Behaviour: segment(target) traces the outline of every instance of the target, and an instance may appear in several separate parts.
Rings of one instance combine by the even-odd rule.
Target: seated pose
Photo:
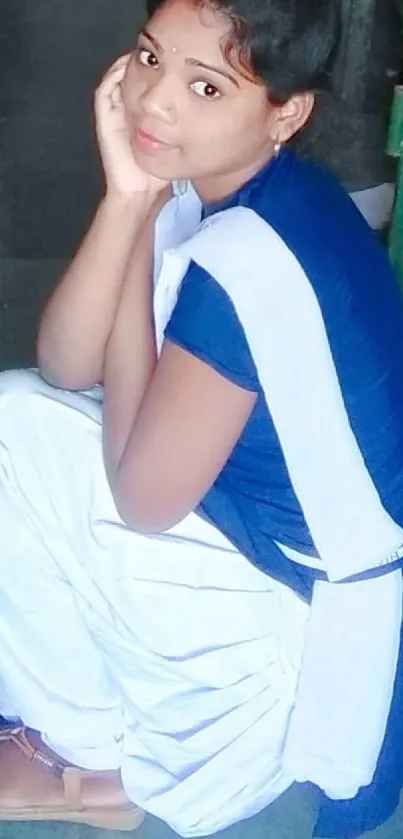
[[[348,195],[324,169],[298,159],[286,145],[311,116],[316,94],[326,87],[338,32],[338,10],[331,0],[149,0],[149,21],[139,34],[132,55],[120,58],[106,75],[96,95],[97,132],[105,176],[105,192],[89,232],[44,311],[38,338],[38,370],[7,372],[0,375],[0,712],[9,722],[0,735],[0,819],[72,820],[111,829],[133,829],[149,811],[184,836],[209,835],[262,810],[295,782],[310,782],[337,805],[373,786],[399,683],[403,538],[403,305],[385,254]]]

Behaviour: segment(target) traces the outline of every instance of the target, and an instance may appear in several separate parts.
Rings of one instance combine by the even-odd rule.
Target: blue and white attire
[[[355,793],[371,784],[392,728],[400,686],[399,644],[402,618],[403,494],[403,304],[385,256],[352,202],[328,174],[284,151],[224,204],[203,207],[190,187],[163,209],[156,230],[155,326],[159,348],[165,336],[237,384],[258,394],[255,408],[227,464],[196,512],[163,536],[141,536],[128,530],[118,518],[104,473],[101,444],[101,390],[79,395],[52,390],[33,372],[5,374],[0,378],[0,512],[3,541],[0,599],[0,692],[4,714],[21,716],[27,724],[42,731],[59,755],[91,769],[120,768],[126,791],[135,802],[159,816],[185,837],[210,834],[261,810],[296,780],[313,782],[326,793],[320,835],[351,836],[371,826]],[[399,784],[390,759],[386,785]],[[376,800],[377,785],[367,792]]]

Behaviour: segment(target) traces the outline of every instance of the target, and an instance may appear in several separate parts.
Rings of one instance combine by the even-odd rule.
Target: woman
[[[158,815],[185,837],[210,834],[259,811],[297,780],[311,780],[336,799],[347,799],[372,780],[384,736],[398,655],[402,595],[400,565],[403,517],[403,319],[401,302],[386,259],[350,199],[326,172],[299,161],[283,146],[309,119],[317,92],[325,85],[337,34],[337,16],[332,0],[199,2],[192,0],[151,0],[149,21],[130,56],[119,59],[103,80],[96,98],[97,129],[107,188],[87,238],[48,304],[38,334],[39,371],[3,374],[0,393],[1,501],[3,544],[0,601],[2,715],[23,721],[3,734],[0,807],[2,819],[63,819],[128,830],[141,822],[140,808]]]

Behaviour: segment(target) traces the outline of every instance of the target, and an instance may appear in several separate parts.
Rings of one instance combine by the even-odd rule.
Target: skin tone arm
[[[106,197],[101,203],[91,228],[81,248],[49,302],[42,319],[38,340],[38,356],[40,370],[45,379],[55,386],[73,390],[83,390],[103,381],[103,374],[105,347],[115,320],[122,287],[134,241],[139,228],[144,222],[144,207],[116,198]]]
[[[99,208],[87,237],[50,300],[42,319],[38,339],[38,361],[42,375],[54,385],[74,390],[84,389],[103,381],[105,349],[115,321],[129,261],[135,250],[145,224],[153,219],[166,197],[166,183],[142,175],[134,165],[122,122],[122,109],[116,96],[127,66],[128,57],[124,56],[116,62],[106,75],[97,93],[95,104],[98,137],[106,179],[106,194]]]
[[[195,357],[169,342],[165,342],[160,360],[156,355],[152,311],[152,279],[153,221],[152,217],[143,227],[141,239],[130,263],[114,327],[107,346],[104,376],[104,420],[103,429],[104,457],[110,484],[121,517],[133,529],[143,532],[157,532],[167,529],[196,507],[223,467],[239,437],[255,403],[256,395],[233,384]]]
[[[157,361],[153,324],[152,291],[154,220],[151,216],[143,225],[141,237],[130,261],[114,327],[106,348],[104,375],[104,457],[108,471],[111,475],[119,466],[131,429],[132,424],[156,367]]]
[[[137,413],[132,409],[138,398],[136,391],[131,406],[129,395],[125,395],[125,429],[130,429],[120,462],[109,467],[109,478],[116,505],[123,520],[134,530],[145,533],[161,532],[172,526],[194,509],[204,496],[224,466],[244,427],[256,401],[256,394],[240,388],[221,376],[210,367],[175,345],[165,341],[162,354]],[[105,425],[110,457],[120,446],[113,449],[114,435],[124,427],[115,401],[109,399],[107,390],[105,406]],[[130,353],[125,352],[126,371],[123,366],[121,382],[130,379],[126,372]],[[119,380],[113,382],[115,393],[119,388]]]

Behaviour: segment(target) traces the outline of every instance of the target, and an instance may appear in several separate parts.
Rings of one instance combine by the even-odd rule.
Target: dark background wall
[[[333,94],[320,97],[314,116],[299,142],[299,151],[330,166],[349,191],[377,185],[383,181],[394,179],[394,166],[383,153],[386,142],[386,134],[393,89],[403,69],[403,0],[339,0],[342,13],[342,36],[333,76]]]
[[[101,191],[100,171],[95,150],[92,121],[92,92],[105,67],[119,54],[129,48],[143,16],[143,0],[0,0],[0,368],[33,363],[37,321],[45,300],[86,229]],[[302,152],[327,163],[350,189],[369,186],[387,176],[387,167],[383,153],[386,111],[401,54],[401,33],[395,0],[342,0],[345,34],[336,71],[337,97],[325,97],[319,105],[315,122],[298,143]]]
[[[0,0],[0,368],[33,363],[37,319],[46,298],[85,231],[101,190],[100,174],[93,135],[92,114],[92,92],[107,65],[119,54],[129,48],[143,15],[142,3],[137,0]]]

